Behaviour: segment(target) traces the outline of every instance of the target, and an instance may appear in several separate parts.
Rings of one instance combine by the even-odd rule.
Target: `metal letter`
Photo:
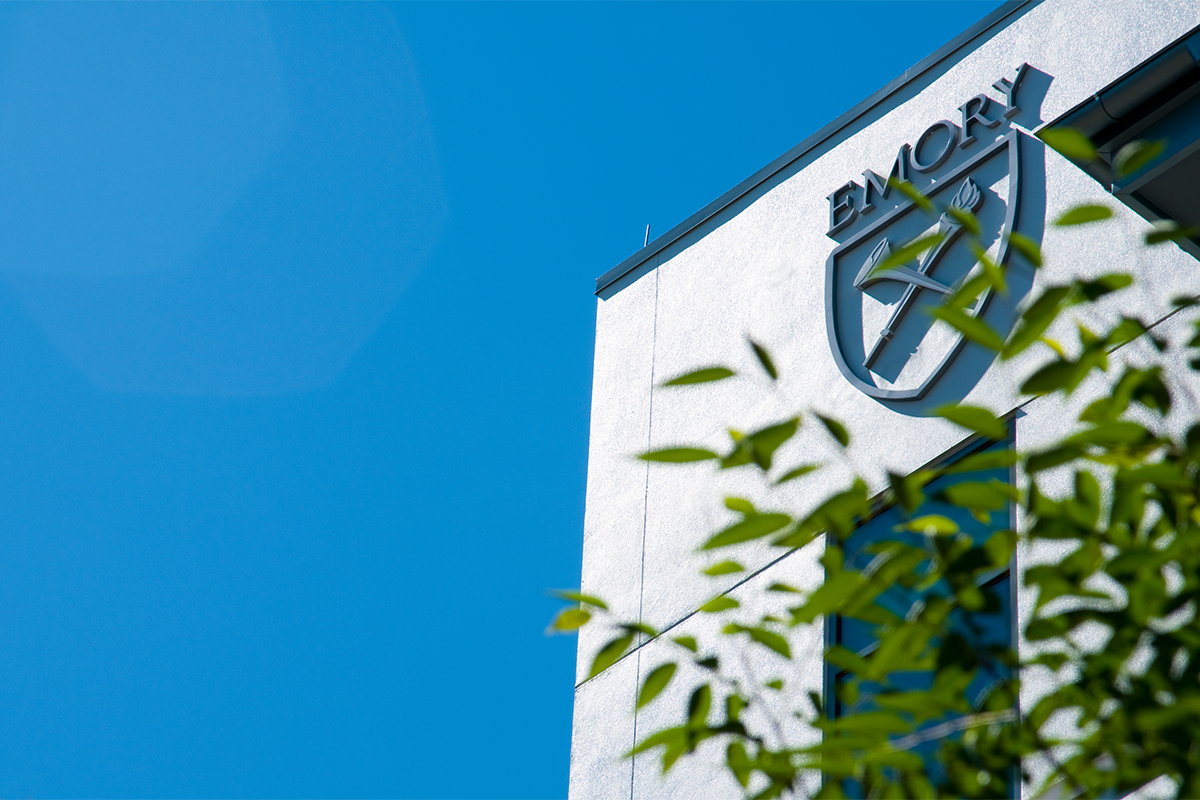
[[[1015,93],[1030,66],[1026,62],[1016,68],[1017,75],[1015,79],[1001,78],[993,84],[993,88],[1002,93],[1005,98],[1006,109],[1003,115],[1006,118],[1012,118],[1021,111],[1020,107],[1015,104]]]
[[[947,120],[941,120],[931,126],[923,133],[909,152],[909,161],[912,168],[918,172],[927,173],[941,166],[948,158],[958,141],[960,132],[957,126]],[[930,162],[923,163],[918,159],[922,148],[937,131],[943,128],[947,131],[948,139],[942,151]]]
[[[961,106],[963,139],[959,146],[964,149],[977,140],[970,132],[971,123],[978,123],[988,128],[994,128],[1000,124],[1000,119],[989,119],[984,115],[991,103],[990,98],[983,94],[979,94],[969,100]]]
[[[886,178],[882,178],[871,170],[864,170],[864,193],[862,203],[859,210],[864,216],[876,208],[871,199],[872,189],[883,199],[888,199],[891,187],[889,182],[893,177],[898,181],[908,181],[908,158],[909,144],[903,144],[891,169]]]
[[[827,197],[830,204],[830,228],[826,235],[832,236],[843,230],[855,220],[858,214],[858,210],[854,203],[854,190],[858,188],[854,182],[848,182]],[[840,221],[837,216],[843,212],[849,212]]]

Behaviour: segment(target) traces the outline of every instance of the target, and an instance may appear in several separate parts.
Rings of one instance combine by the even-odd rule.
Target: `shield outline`
[[[851,370],[842,352],[838,336],[834,272],[838,254],[860,244],[866,238],[878,235],[879,231],[916,208],[916,204],[909,199],[879,219],[872,225],[860,231],[833,249],[826,261],[825,301],[827,334],[835,362],[845,379],[868,396],[882,400],[917,400],[923,397],[948,368],[961,351],[966,342],[966,337],[960,334],[943,359],[918,387],[910,389],[885,389],[863,380]],[[1008,148],[1009,176],[1009,192],[997,263],[1007,265],[1011,249],[1009,236],[1015,229],[1020,197],[1019,145],[1020,132],[1014,129],[944,176],[932,188],[940,190],[954,186],[978,166],[996,156],[999,150]],[[984,315],[994,293],[990,286],[982,295],[977,316]]]

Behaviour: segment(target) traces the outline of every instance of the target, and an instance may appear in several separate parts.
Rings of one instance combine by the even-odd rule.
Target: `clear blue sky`
[[[543,590],[578,584],[585,481],[596,277],[641,246],[646,223],[661,234],[987,14],[998,2],[789,4],[0,5],[0,569],[0,797],[235,797],[563,798],[567,789],[575,639],[542,635],[557,605]]]

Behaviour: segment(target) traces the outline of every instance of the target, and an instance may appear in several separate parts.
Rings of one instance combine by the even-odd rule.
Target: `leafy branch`
[[[889,474],[886,488],[874,491],[861,475],[822,497],[806,512],[761,508],[741,497],[724,498],[729,520],[698,548],[730,555],[702,572],[716,581],[743,574],[764,545],[784,553],[817,548],[825,579],[810,591],[777,582],[766,588],[772,611],[751,616],[732,590],[720,592],[696,611],[719,619],[724,648],[705,647],[693,636],[663,634],[642,620],[617,620],[601,599],[569,591],[558,595],[570,603],[550,626],[557,633],[603,622],[614,632],[591,661],[590,677],[605,671],[633,647],[638,635],[660,641],[677,655],[646,674],[636,699],[639,710],[662,700],[688,660],[702,678],[689,687],[680,722],[642,737],[627,755],[658,752],[664,774],[711,739],[725,745],[725,768],[753,800],[798,795],[805,774],[822,774],[818,797],[1011,797],[1022,779],[1037,794],[1064,780],[1075,795],[1123,794],[1165,777],[1182,797],[1200,794],[1200,422],[1171,417],[1200,367],[1200,322],[1185,345],[1171,345],[1149,323],[1124,315],[1097,331],[1070,319],[1072,309],[1087,309],[1135,286],[1135,276],[1121,272],[1041,286],[1006,332],[991,328],[973,309],[984,291],[1007,291],[1007,265],[988,256],[972,213],[958,206],[940,210],[906,184],[899,187],[934,219],[952,219],[970,238],[978,267],[948,291],[932,315],[1004,360],[1026,357],[1040,344],[1047,358],[1019,386],[1028,399],[1056,393],[1066,400],[1088,392],[1074,430],[1036,449],[1011,446],[1011,421],[981,407],[953,403],[934,412],[978,445],[967,456],[908,474]],[[806,425],[814,425],[847,455],[854,448],[850,430],[830,416],[799,410],[749,433],[731,429],[724,449],[679,445],[641,453],[642,460],[679,467],[753,470],[768,490],[808,483],[827,466],[810,462],[779,466],[784,449]],[[822,654],[830,696],[797,692],[781,677],[759,684],[751,664],[787,665],[809,657],[795,648],[796,629],[835,618],[862,641],[827,641]],[[1019,580],[1033,601],[1015,643],[995,633],[1007,617],[1001,589]],[[1095,158],[1095,148],[1075,131],[1043,131],[1047,143],[1074,161]],[[876,269],[900,270],[941,241],[928,235],[881,256]],[[731,367],[710,365],[663,383],[686,392],[735,376]],[[1163,151],[1157,143],[1136,143],[1117,155],[1117,171],[1136,173]],[[1086,204],[1058,217],[1057,228],[1102,224],[1114,215],[1107,206]],[[1037,270],[1046,260],[1037,244],[1014,232],[1008,246]],[[787,380],[761,342],[748,344],[772,387]],[[1178,225],[1159,225],[1144,235],[1148,247],[1196,234]],[[787,742],[787,718],[797,718],[822,734],[818,743]],[[1134,366],[1113,354],[1133,341],[1149,343],[1152,363]],[[1175,377],[1162,360],[1182,347],[1192,371]],[[714,653],[737,652],[742,670],[733,670]],[[1057,554],[1043,563],[1034,556],[1047,549]],[[1010,511],[1021,517],[1012,531]]]

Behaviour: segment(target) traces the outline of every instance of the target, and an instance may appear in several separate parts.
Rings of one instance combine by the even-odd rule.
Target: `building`
[[[885,240],[894,245],[919,234],[929,224],[886,179],[904,177],[944,206],[961,190],[991,238],[991,257],[1009,263],[1011,293],[983,299],[976,312],[1003,330],[1025,296],[1042,283],[1111,271],[1114,252],[1137,272],[1142,290],[1089,313],[1127,314],[1158,325],[1159,335],[1181,337],[1191,324],[1185,314],[1172,317],[1171,297],[1200,295],[1200,248],[1194,240],[1146,250],[1135,246],[1149,219],[1200,224],[1200,6],[1191,0],[1014,0],[715,201],[599,278],[595,364],[584,542],[583,592],[602,595],[620,617],[639,618],[677,635],[709,624],[697,607],[724,591],[747,598],[775,580],[812,588],[822,580],[819,541],[781,558],[765,546],[746,574],[706,578],[698,545],[730,521],[718,498],[733,494],[767,502],[761,481],[736,471],[661,468],[633,460],[630,454],[684,442],[723,448],[728,424],[753,428],[808,408],[843,420],[854,438],[846,461],[818,425],[806,427],[779,452],[781,461],[830,463],[814,483],[779,488],[770,503],[800,510],[857,470],[882,492],[888,471],[904,474],[952,458],[973,442],[962,430],[927,414],[954,400],[987,407],[1010,421],[1011,436],[1022,449],[1059,436],[1074,419],[1052,396],[1031,400],[1016,388],[1039,360],[1035,352],[1006,363],[906,310],[937,297],[938,283],[970,270],[973,258],[947,251],[936,271],[922,269],[892,281],[871,281],[866,269]],[[671,655],[666,637],[641,638],[626,656],[589,681],[586,671],[606,632],[584,628],[580,637],[570,785],[571,800],[741,797],[741,789],[718,768],[705,769],[704,753],[662,781],[657,757],[620,758],[636,739],[677,719],[687,681],[668,689],[678,695],[633,714],[636,690],[649,670]],[[819,654],[836,631],[816,624],[794,630],[793,651],[808,654],[791,672],[793,691],[823,692],[830,681]],[[1035,134],[1048,125],[1070,125],[1096,142],[1102,160],[1084,167],[1045,147]],[[1119,181],[1110,166],[1121,146],[1135,138],[1168,140],[1168,148],[1154,166]],[[1051,223],[1067,208],[1108,195],[1118,220],[1089,230],[1053,229]],[[661,381],[712,362],[733,365],[740,375],[700,392],[663,390]],[[1025,553],[996,585],[1006,587],[1012,620],[1022,615],[1019,570],[1054,553]],[[759,378],[745,335],[768,345],[781,371],[777,386]],[[1013,230],[1042,244],[1047,266],[1037,271],[1005,243]],[[801,745],[820,735],[794,720],[786,733]],[[765,676],[782,667],[757,653],[752,667]]]

